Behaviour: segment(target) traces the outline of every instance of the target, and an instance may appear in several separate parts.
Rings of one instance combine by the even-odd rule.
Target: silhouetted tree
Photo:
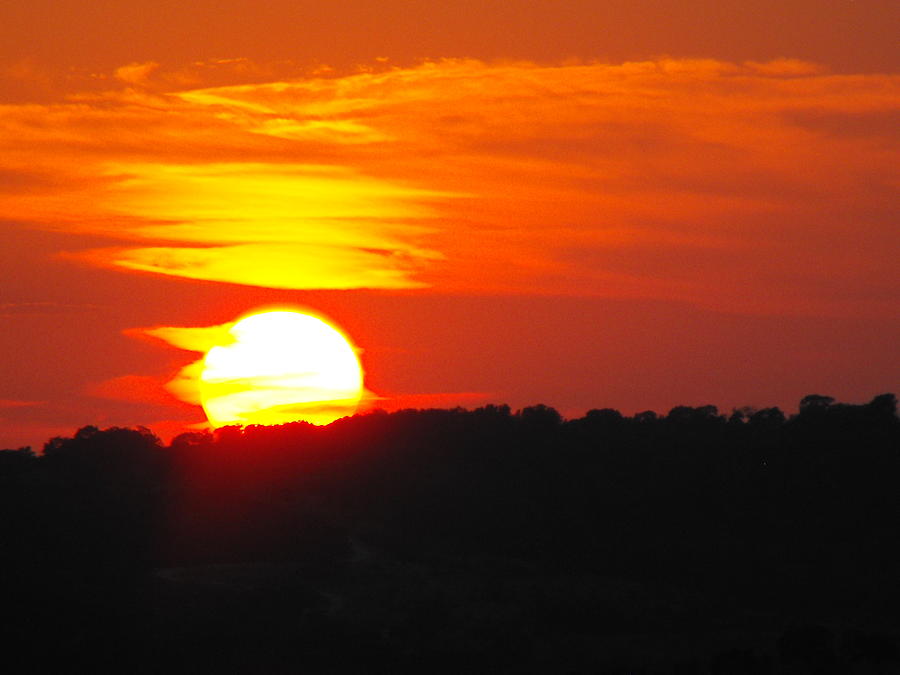
[[[523,423],[529,428],[547,430],[557,427],[561,424],[562,418],[558,411],[551,407],[539,403],[538,405],[527,407],[521,410],[519,415]]]
[[[897,397],[892,393],[886,393],[874,397],[871,402],[866,405],[866,408],[879,419],[888,420],[895,420],[897,416]]]
[[[724,421],[724,418],[719,418],[717,407],[712,405],[699,406],[701,407],[677,406],[670,410],[666,418],[667,421],[679,424],[691,424],[718,421]]]
[[[15,473],[31,466],[36,458],[31,448],[27,446],[16,449],[0,450],[0,476]]]
[[[752,426],[770,429],[774,429],[783,426],[786,421],[786,417],[782,411],[776,407],[764,408],[753,413],[749,418],[749,422]]]
[[[655,422],[658,418],[657,412],[650,410],[647,411],[639,412],[634,415],[634,421],[638,423],[650,423]]]
[[[609,427],[613,427],[618,425],[624,421],[623,415],[617,410],[605,408],[603,409],[591,409],[586,413],[585,418],[589,422]]]
[[[799,410],[801,414],[806,413],[816,413],[824,411],[833,404],[835,400],[833,397],[814,394],[810,394],[802,398],[799,404]]]

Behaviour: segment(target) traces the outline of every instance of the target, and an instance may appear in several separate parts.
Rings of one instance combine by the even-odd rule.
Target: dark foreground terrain
[[[351,417],[322,428],[300,423],[184,435],[164,447],[148,430],[84,427],[71,438],[52,438],[39,456],[27,449],[0,451],[0,581],[4,672],[40,672],[355,673],[820,673],[900,673],[900,489],[900,431],[893,394],[856,407],[809,395],[789,420],[776,408],[720,415],[714,407],[677,407],[661,418],[650,412],[627,418],[612,410],[593,410],[582,419],[563,421],[551,408],[404,411]],[[47,665],[61,655],[66,668]]]

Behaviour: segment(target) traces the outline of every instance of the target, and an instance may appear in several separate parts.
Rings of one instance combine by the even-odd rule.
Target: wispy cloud
[[[68,313],[80,313],[101,309],[99,305],[80,303],[63,303],[44,301],[28,301],[26,302],[0,302],[0,317],[10,318],[31,315],[44,315]]]
[[[898,299],[892,251],[896,251],[897,127],[887,122],[900,111],[900,77],[893,75],[834,75],[813,64],[793,60],[740,64],[709,60],[666,60],[618,64],[546,65],[449,60],[342,76],[303,76],[267,81],[248,63],[198,66],[178,74],[148,63],[123,66],[108,83],[121,86],[54,104],[0,106],[0,141],[7,183],[0,204],[9,217],[120,240],[117,246],[74,254],[87,261],[120,269],[278,288],[430,288],[443,292],[582,294],[685,300],[728,310],[884,314]],[[48,177],[39,188],[14,179],[18,175]],[[234,85],[215,78],[226,68]]]
[[[39,406],[45,403],[42,401],[25,400],[11,399],[0,399],[0,408],[17,408]]]
[[[365,402],[367,409],[382,409],[388,411],[393,411],[405,409],[443,408],[448,408],[457,406],[466,407],[476,407],[487,403],[498,395],[488,392],[431,392],[429,393],[414,393],[371,395]]]
[[[86,390],[87,395],[113,400],[155,404],[162,406],[169,406],[178,405],[178,399],[165,389],[161,378],[147,375],[125,375],[89,385]]]

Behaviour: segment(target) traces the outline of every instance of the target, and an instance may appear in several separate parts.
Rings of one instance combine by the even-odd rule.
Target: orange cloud
[[[219,325],[198,327],[164,326],[130,329],[125,333],[133,337],[148,337],[155,338],[181,350],[204,353],[216,346],[229,344],[234,340],[230,333],[235,322],[227,322]],[[200,379],[203,368],[203,358],[182,367],[165,386],[165,390],[179,400],[192,405],[201,405]]]
[[[449,408],[458,406],[469,407],[484,405],[495,395],[487,392],[442,392],[439,393],[397,394],[374,396],[370,397],[366,402],[368,409],[382,409],[388,411],[396,411],[406,409]]]
[[[140,84],[146,81],[152,72],[158,69],[160,64],[150,61],[142,63],[133,63],[120,67],[115,70],[114,76],[118,79],[131,85]]]
[[[42,405],[42,401],[23,400],[13,399],[0,399],[0,408],[13,408],[30,407]]]
[[[87,393],[92,396],[114,400],[133,401],[143,403],[151,403],[163,406],[171,406],[175,404],[175,398],[166,391],[157,377],[142,375],[125,375],[94,384],[88,387]]]
[[[646,62],[555,66],[449,60],[338,77],[308,76],[265,82],[245,63],[247,82],[203,87],[205,68],[194,68],[179,90],[175,75],[147,64],[127,66],[116,75],[133,86],[52,105],[0,106],[0,145],[8,173],[48,176],[45,188],[13,187],[0,195],[0,205],[10,217],[129,242],[76,255],[84,260],[121,269],[277,288],[431,288],[444,292],[579,294],[683,300],[733,311],[882,315],[896,307],[897,124],[890,124],[900,110],[900,77],[893,75],[833,75],[800,60],[739,64],[710,60],[662,60]]]

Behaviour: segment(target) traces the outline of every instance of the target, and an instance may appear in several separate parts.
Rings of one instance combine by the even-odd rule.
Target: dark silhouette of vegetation
[[[778,408],[738,409],[725,416],[713,406],[678,406],[663,416],[647,411],[629,418],[612,409],[593,410],[569,421],[542,404],[513,413],[508,406],[370,413],[319,427],[304,423],[182,434],[165,447],[148,429],[83,427],[72,438],[53,438],[38,455],[28,448],[0,451],[0,587],[4,605],[7,670],[47,671],[44,659],[64,655],[74,670],[112,668],[119,672],[306,672],[777,673],[895,673],[900,671],[900,544],[900,426],[894,394],[883,394],[864,405],[837,404],[830,396],[806,395],[790,419]]]

